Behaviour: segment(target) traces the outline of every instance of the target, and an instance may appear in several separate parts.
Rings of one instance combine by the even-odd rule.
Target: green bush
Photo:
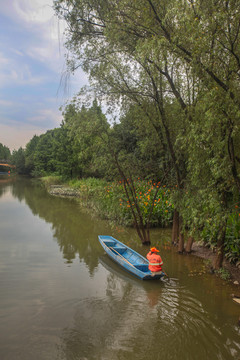
[[[234,211],[229,217],[227,224],[226,236],[225,249],[224,247],[225,253],[225,255],[228,260],[233,263],[237,263],[240,259],[240,215],[238,211]]]
[[[216,273],[224,280],[229,280],[230,278],[230,273],[228,272],[229,271],[223,268],[220,268]]]
[[[114,220],[124,225],[129,226],[133,225],[133,217],[131,207],[135,207],[136,203],[130,204],[127,198],[122,181],[110,183],[104,180],[90,178],[86,179],[69,181],[69,184],[80,191],[81,197],[90,206],[96,210],[101,216],[103,218]],[[136,200],[141,211],[144,223],[146,224],[151,210],[152,203],[154,202],[153,210],[152,213],[151,226],[158,226],[165,227],[170,225],[173,215],[173,207],[169,200],[171,190],[165,186],[159,189],[155,201],[154,200],[155,191],[160,185],[149,181],[142,181],[138,179],[134,183],[136,195]]]
[[[224,250],[225,256],[231,263],[236,264],[240,263],[240,215],[238,209],[235,209],[229,216],[227,222],[227,226],[226,230]],[[211,219],[206,221],[203,229],[200,234],[201,238],[206,245],[214,248],[217,244],[218,229],[214,223]]]
[[[52,176],[47,176],[41,177],[41,181],[43,182],[45,186],[55,185],[62,184],[63,182],[61,176],[50,175]]]

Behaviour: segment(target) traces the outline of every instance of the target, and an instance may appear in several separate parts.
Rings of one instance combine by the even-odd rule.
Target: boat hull
[[[106,252],[109,256],[111,258],[124,269],[135,276],[142,280],[157,280],[165,276],[164,272],[156,273],[151,272],[148,268],[149,263],[147,259],[140,254],[135,251],[116,239],[111,236],[99,235],[98,238],[100,243]]]

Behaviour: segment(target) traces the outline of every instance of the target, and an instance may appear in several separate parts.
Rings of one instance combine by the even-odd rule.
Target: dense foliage
[[[206,0],[201,1],[155,0],[55,0],[55,8],[58,16],[65,19],[67,26],[68,71],[73,71],[80,66],[88,73],[92,91],[108,110],[108,121],[95,100],[91,107],[83,105],[88,93],[86,88],[64,109],[62,126],[31,140],[25,151],[25,171],[35,175],[57,173],[67,177],[89,177],[124,180],[125,193],[131,194],[130,208],[133,216],[138,217],[144,228],[144,208],[139,200],[136,207],[136,193],[133,178],[149,179],[158,182],[163,178],[170,189],[177,185],[170,197],[175,209],[174,228],[178,228],[179,252],[184,250],[184,232],[217,249],[215,267],[221,266],[224,253],[235,262],[239,261],[239,244],[240,156],[240,112],[239,89],[240,55],[240,14],[238,1]],[[118,121],[114,123],[114,112],[117,108],[119,114]]]
[[[149,120],[149,130],[156,131],[167,156],[166,162],[160,157],[164,166],[170,166],[179,189],[174,200],[180,222],[179,252],[184,250],[183,229],[187,226],[193,236],[200,235],[210,217],[216,229],[211,235],[212,241],[216,241],[217,253],[215,267],[219,267],[222,262],[229,217],[239,200],[240,184],[239,167],[239,127],[240,121],[239,82],[240,60],[239,4],[235,1],[194,1],[162,0],[141,0],[137,1],[127,0],[110,1],[106,0],[85,0],[75,1],[55,0],[55,6],[58,16],[64,18],[68,24],[66,47],[69,51],[68,63],[70,72],[80,65],[88,73],[96,91],[113,103],[121,103],[121,110],[129,109],[133,104],[137,105]]]

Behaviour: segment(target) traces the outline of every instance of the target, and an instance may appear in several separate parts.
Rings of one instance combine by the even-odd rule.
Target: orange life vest
[[[149,260],[149,270],[153,272],[157,272],[162,271],[162,267],[161,266],[163,263],[161,256],[155,253],[150,251],[147,255],[147,259]]]

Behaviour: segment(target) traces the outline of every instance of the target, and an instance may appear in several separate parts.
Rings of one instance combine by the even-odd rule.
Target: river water
[[[204,272],[204,262],[193,256],[181,256],[169,247],[170,230],[152,230],[152,242],[160,248],[166,271],[170,277],[170,281],[144,282],[133,277],[120,268],[107,257],[97,239],[98,234],[112,235],[144,255],[149,250],[141,246],[134,231],[111,225],[107,222],[93,217],[80,208],[77,200],[52,197],[37,183],[27,179],[6,177],[1,176],[0,182],[0,360],[81,360],[104,359],[187,360],[240,359],[240,331],[237,322],[240,312],[240,307],[232,301],[230,294],[235,291],[233,285]]]

